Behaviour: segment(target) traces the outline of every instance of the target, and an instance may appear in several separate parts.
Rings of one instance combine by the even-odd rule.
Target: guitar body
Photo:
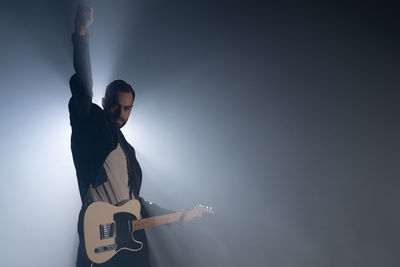
[[[121,250],[138,251],[143,248],[143,243],[135,240],[133,237],[134,230],[131,222],[140,217],[140,203],[137,199],[132,199],[120,206],[116,206],[103,202],[94,202],[88,206],[84,212],[82,220],[83,233],[82,233],[84,241],[86,254],[90,261],[99,264],[106,262]]]
[[[82,209],[79,221],[79,232],[81,241],[84,245],[85,254],[90,261],[94,263],[99,264],[106,262],[121,250],[125,250],[134,253],[140,251],[143,247],[143,243],[134,239],[133,232],[159,225],[168,224],[174,222],[179,222],[183,214],[183,211],[141,219],[140,213],[141,207],[140,203],[137,199],[132,199],[119,206],[115,206],[104,202],[92,202],[86,209]],[[206,207],[202,205],[197,205],[194,209],[185,211],[185,216],[191,219],[195,217],[200,217],[204,214],[213,214],[211,207]],[[146,236],[139,236],[143,240]]]

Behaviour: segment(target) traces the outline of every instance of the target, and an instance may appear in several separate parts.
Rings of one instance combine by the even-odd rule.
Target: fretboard
[[[182,212],[176,212],[170,214],[158,216],[132,221],[132,225],[134,230],[139,230],[156,226],[170,223],[177,222],[181,219]]]

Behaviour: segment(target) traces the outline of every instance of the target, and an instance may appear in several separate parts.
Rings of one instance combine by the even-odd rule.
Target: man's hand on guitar
[[[74,23],[75,23],[75,33],[81,36],[87,35],[86,34],[87,28],[93,23],[94,11],[94,9],[89,7],[80,5],[77,10]]]
[[[182,214],[178,223],[178,224],[182,226],[184,225],[193,219],[193,216],[189,214],[187,210],[181,210]]]

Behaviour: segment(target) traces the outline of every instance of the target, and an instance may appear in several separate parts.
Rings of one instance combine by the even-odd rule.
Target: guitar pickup
[[[101,240],[115,237],[116,233],[115,228],[115,223],[108,223],[104,224],[100,224],[100,238]]]
[[[109,245],[103,246],[95,248],[94,251],[96,253],[101,253],[106,252],[112,250],[116,250],[117,248],[117,244],[111,244]]]

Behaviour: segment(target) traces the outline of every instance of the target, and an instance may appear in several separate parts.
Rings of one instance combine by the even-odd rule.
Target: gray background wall
[[[337,1],[181,1],[177,0],[163,1],[94,0],[86,2],[95,8],[95,21],[90,29],[95,101],[99,105],[106,85],[114,78],[122,78],[132,83],[137,93],[133,114],[123,132],[136,149],[144,174],[141,196],[170,209],[190,208],[198,202],[215,207],[215,216],[196,220],[185,226],[160,227],[149,231],[154,261],[163,266],[399,266],[399,130],[399,10],[393,1],[347,1],[343,4]],[[73,72],[70,36],[73,29],[73,17],[78,1],[21,1],[0,3],[0,59],[1,181],[0,193],[2,242],[0,246],[2,266],[74,266],[77,242],[76,224],[80,201],[69,145],[70,132],[67,105],[70,95],[67,81]]]

